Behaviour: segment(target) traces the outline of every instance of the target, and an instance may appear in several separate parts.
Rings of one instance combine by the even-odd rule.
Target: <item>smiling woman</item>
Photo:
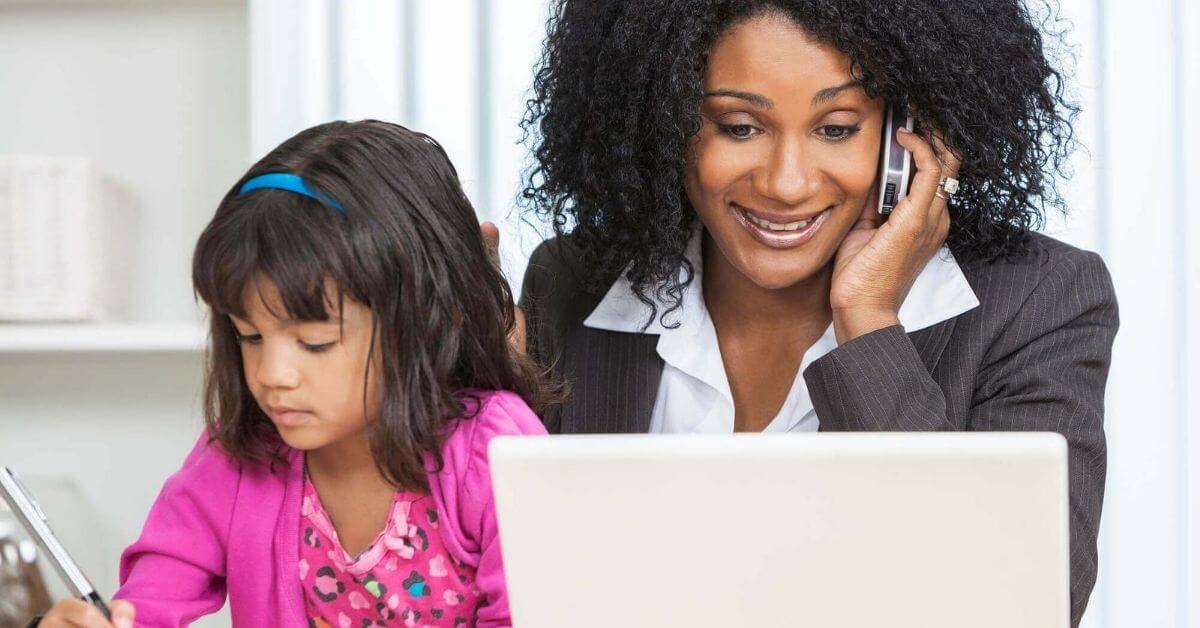
[[[843,0],[817,3],[776,0],[587,2],[561,0],[553,5],[551,28],[525,121],[538,160],[523,194],[532,211],[552,220],[558,235],[533,253],[522,294],[528,353],[573,387],[572,397],[545,418],[550,431],[692,433],[842,431],[1006,430],[1060,432],[1070,444],[1072,618],[1078,625],[1096,577],[1096,540],[1105,476],[1103,397],[1118,316],[1111,281],[1099,257],[1032,232],[1047,208],[1060,205],[1053,178],[1071,148],[1070,104],[1023,2],[1015,0]],[[916,132],[899,131],[895,140],[912,154],[916,172],[908,192],[885,221],[876,210],[880,143],[887,104],[906,106],[916,119]]]

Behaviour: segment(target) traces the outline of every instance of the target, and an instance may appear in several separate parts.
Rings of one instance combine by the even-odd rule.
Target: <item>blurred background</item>
[[[517,125],[545,28],[545,0],[0,0],[0,464],[16,468],[39,496],[61,538],[106,596],[115,590],[118,552],[135,537],[163,479],[179,465],[201,429],[199,404],[204,333],[189,282],[191,248],[220,198],[250,162],[301,128],[330,119],[371,117],[399,122],[438,137],[453,159],[481,218],[501,224],[503,264],[516,290],[528,255],[542,236],[514,212],[519,176],[527,158]],[[1200,4],[1191,0],[1062,0],[1060,27],[1070,27],[1067,74],[1084,111],[1076,128],[1083,146],[1066,186],[1072,213],[1051,218],[1044,231],[1105,257],[1118,290],[1122,320],[1108,392],[1109,475],[1101,543],[1101,573],[1084,625],[1089,628],[1200,627],[1200,431],[1200,329],[1200,241],[1200,164]],[[0,537],[17,535],[0,511]],[[199,625],[228,625],[224,613]],[[53,592],[62,593],[56,577],[47,574]]]

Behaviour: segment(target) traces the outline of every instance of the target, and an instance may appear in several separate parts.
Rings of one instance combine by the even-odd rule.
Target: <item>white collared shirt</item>
[[[684,252],[695,272],[693,280],[683,292],[680,308],[667,316],[665,323],[656,316],[647,329],[641,329],[651,314],[650,308],[635,297],[628,279],[623,273],[584,322],[586,327],[629,333],[658,334],[657,352],[664,364],[650,425],[650,433],[731,433],[734,428],[734,404],[717,339],[716,331],[704,302],[702,287],[701,229],[697,229]],[[943,246],[918,275],[898,314],[902,326],[910,333],[955,317],[977,306],[979,301],[949,250]],[[785,401],[764,432],[815,432],[819,424],[803,375],[804,370],[813,362],[837,347],[832,323],[805,354]],[[668,308],[651,290],[650,298],[655,301],[660,314]]]

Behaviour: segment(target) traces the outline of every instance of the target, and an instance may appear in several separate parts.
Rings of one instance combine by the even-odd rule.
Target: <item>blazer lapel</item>
[[[580,325],[563,342],[564,349],[557,371],[570,387],[570,398],[562,407],[559,429],[562,433],[647,433],[664,364],[655,350],[659,337],[653,334],[626,333],[590,328]]]

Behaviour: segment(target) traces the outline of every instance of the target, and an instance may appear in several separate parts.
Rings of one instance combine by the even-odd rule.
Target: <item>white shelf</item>
[[[149,352],[166,353],[199,352],[205,347],[206,331],[201,325],[182,323],[66,324],[12,324],[0,324],[0,353],[44,353]]]

